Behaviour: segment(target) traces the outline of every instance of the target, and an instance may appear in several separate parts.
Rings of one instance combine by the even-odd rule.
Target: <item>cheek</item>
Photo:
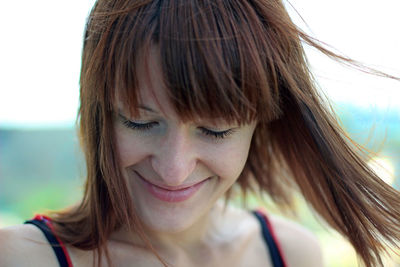
[[[116,129],[116,143],[119,156],[120,160],[121,167],[125,168],[135,164],[143,160],[148,154],[148,147],[142,140],[133,137],[133,136],[122,129]]]
[[[213,156],[209,159],[209,163],[208,167],[217,175],[223,179],[234,180],[238,178],[243,169],[246,162],[248,156],[249,146],[249,142],[233,142],[235,143],[222,147],[213,149],[211,155]]]

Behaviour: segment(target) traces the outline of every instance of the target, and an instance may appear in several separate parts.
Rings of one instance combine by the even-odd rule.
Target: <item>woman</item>
[[[235,209],[218,202],[221,197],[228,199],[237,187],[243,192],[266,193],[281,207],[289,207],[292,189],[300,190],[306,200],[330,225],[349,240],[366,266],[382,266],[381,255],[386,249],[386,244],[395,245],[400,239],[400,200],[398,192],[380,180],[368,167],[359,153],[359,148],[346,137],[318,95],[301,44],[301,40],[342,62],[356,64],[325,49],[297,28],[291,21],[281,2],[266,0],[204,1],[172,0],[157,1],[99,0],[95,5],[88,20],[84,43],[81,76],[80,137],[87,164],[87,179],[83,199],[78,205],[49,216],[38,216],[27,224],[2,230],[0,236],[0,266],[46,265],[77,266],[103,265],[127,266],[323,266],[320,248],[314,237],[299,226],[263,213]],[[21,249],[28,257],[19,257]]]

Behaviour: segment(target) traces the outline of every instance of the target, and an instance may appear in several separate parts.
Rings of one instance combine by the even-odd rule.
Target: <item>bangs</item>
[[[196,118],[221,119],[231,122],[247,123],[254,120],[269,121],[279,117],[279,90],[277,74],[270,55],[268,33],[265,25],[249,1],[210,1],[169,0],[165,1],[155,1],[142,5],[137,4],[138,0],[121,7],[121,11],[112,13],[102,12],[100,7],[94,8],[88,23],[86,43],[95,38],[98,46],[104,44],[100,50],[106,83],[106,93],[109,97],[109,105],[113,107],[116,93],[124,106],[129,107],[132,114],[136,114],[139,105],[137,68],[147,64],[146,58],[151,48],[156,48],[158,54],[164,84],[173,107],[182,120],[192,120]]]

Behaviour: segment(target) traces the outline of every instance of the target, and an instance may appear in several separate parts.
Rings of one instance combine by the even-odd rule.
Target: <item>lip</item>
[[[163,201],[168,202],[181,202],[186,200],[193,196],[209,178],[197,183],[189,185],[183,185],[178,187],[162,186],[156,185],[148,181],[144,178],[137,172],[135,172],[143,183],[150,194],[156,198]]]

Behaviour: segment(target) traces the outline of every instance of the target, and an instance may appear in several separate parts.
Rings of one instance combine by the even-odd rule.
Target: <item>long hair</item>
[[[108,256],[106,242],[112,232],[124,226],[138,234],[155,254],[143,231],[132,204],[126,184],[120,172],[113,130],[113,114],[117,94],[132,113],[136,112],[138,101],[138,89],[137,64],[146,64],[138,60],[152,47],[158,50],[163,77],[171,103],[182,120],[189,120],[196,116],[211,118],[217,117],[241,123],[257,120],[258,124],[253,137],[247,162],[237,182],[244,193],[257,190],[268,194],[280,205],[290,205],[291,188],[296,187],[312,207],[326,222],[349,240],[367,267],[382,265],[381,253],[386,251],[386,245],[396,245],[400,238],[400,194],[382,181],[367,165],[361,154],[362,150],[342,131],[328,107],[318,93],[303,48],[303,43],[313,46],[328,56],[345,64],[370,72],[352,60],[334,53],[294,25],[280,0],[98,0],[88,18],[84,40],[80,86],[79,130],[87,168],[87,179],[83,198],[79,205],[53,215],[57,233],[64,242],[85,250],[97,249],[99,262],[103,251]]]

